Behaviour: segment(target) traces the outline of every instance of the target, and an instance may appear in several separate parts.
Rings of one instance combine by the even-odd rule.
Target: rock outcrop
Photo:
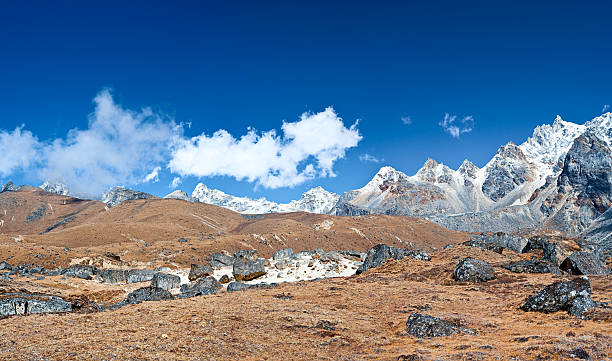
[[[391,247],[381,243],[367,251],[363,264],[357,269],[357,274],[361,274],[369,269],[379,266],[389,259],[394,259],[398,260],[406,257],[410,257],[419,260],[429,261],[431,258],[426,253],[395,247]]]
[[[467,328],[461,327],[453,323],[426,314],[412,313],[409,317],[406,323],[406,330],[408,334],[418,338],[427,338],[434,337],[449,336],[461,333],[475,334],[475,331]]]
[[[490,264],[488,262],[472,258],[467,258],[459,261],[453,272],[453,277],[456,281],[471,282],[485,282],[496,278],[494,271]]]
[[[591,289],[589,280],[585,276],[568,281],[562,281],[556,282],[546,287],[538,293],[528,297],[524,302],[520,308],[524,311],[533,311],[547,313],[556,312],[562,310],[566,311],[575,316],[581,316],[595,305],[590,297]]]

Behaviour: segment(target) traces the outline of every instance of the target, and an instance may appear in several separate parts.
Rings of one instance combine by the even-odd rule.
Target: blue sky
[[[511,1],[455,2],[304,2],[298,5],[287,2],[100,2],[31,2],[4,1],[0,15],[0,131],[10,135],[20,125],[47,148],[56,139],[65,140],[70,129],[86,129],[96,106],[92,99],[108,88],[117,107],[137,113],[145,106],[165,120],[184,124],[182,136],[186,139],[224,129],[236,139],[247,133],[247,127],[263,132],[274,130],[284,143],[282,122],[297,122],[303,112],[321,113],[331,105],[348,130],[357,119],[360,139],[355,147],[344,143],[344,157],[337,155],[331,169],[336,178],[318,167],[315,175],[295,185],[268,188],[257,181],[237,181],[231,176],[183,176],[179,188],[190,192],[198,181],[234,194],[288,201],[316,184],[339,193],[363,186],[382,165],[390,165],[411,175],[430,157],[455,168],[466,158],[482,167],[503,143],[524,141],[538,124],[550,123],[558,113],[566,120],[582,123],[600,114],[605,104],[612,104],[611,38],[612,34],[612,6],[603,2],[523,2]],[[0,173],[0,181],[38,184],[54,163],[30,164]],[[147,159],[147,165],[162,167],[158,182],[128,184],[121,178],[118,183],[162,195],[170,191],[168,184],[176,175],[166,168],[170,159],[162,153],[159,159]],[[456,124],[468,116],[473,118],[473,129],[454,138],[440,126],[446,114],[457,116]],[[146,169],[129,170],[132,180],[146,177]],[[378,163],[363,160],[364,153],[383,161]],[[302,172],[310,157],[300,164],[298,171]]]

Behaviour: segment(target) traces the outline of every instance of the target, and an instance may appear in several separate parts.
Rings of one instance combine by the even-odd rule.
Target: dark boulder
[[[515,252],[520,253],[524,253],[530,240],[526,238],[520,236],[507,234],[502,232],[498,232],[500,233],[488,234],[484,233],[477,235],[472,236],[472,242],[475,242],[475,244],[490,245],[485,247],[492,247],[499,246],[503,248],[509,249]]]
[[[190,272],[188,277],[190,281],[193,281],[199,278],[204,277],[210,276],[214,273],[212,267],[205,265],[191,264]]]
[[[232,292],[241,291],[249,289],[267,289],[276,287],[279,284],[275,283],[269,283],[271,284],[263,283],[253,284],[251,285],[239,282],[232,282],[228,284],[227,289],[228,292]]]
[[[529,242],[525,250],[527,252],[540,249],[543,250],[543,260],[559,266],[572,252],[562,245],[558,243],[553,242],[550,238],[538,236],[529,239]]]
[[[152,270],[128,270],[126,276],[126,283],[131,284],[129,283],[147,282],[151,281],[157,272]]]
[[[604,275],[608,274],[608,271],[602,263],[597,255],[593,253],[579,251],[573,253],[562,262],[560,268],[569,273],[575,275]]]
[[[200,278],[196,281],[188,284],[184,284],[180,286],[181,293],[180,298],[184,298],[197,296],[204,295],[208,295],[217,293],[223,286],[213,277],[207,277],[205,278]]]
[[[585,276],[568,281],[559,281],[547,286],[539,292],[526,298],[523,304],[520,308],[524,311],[550,313],[562,310],[570,312],[574,315],[580,316],[596,305],[593,302],[590,298],[591,289],[589,280]]]
[[[126,283],[127,279],[127,271],[123,270],[118,270],[107,269],[103,270],[98,270],[97,274],[102,280],[102,281],[106,283],[113,284]]]
[[[488,243],[473,239],[462,243],[463,245],[471,247],[475,247],[501,254],[503,253],[503,247],[497,244],[493,243]]]
[[[236,260],[233,266],[233,273],[235,281],[249,281],[257,278],[262,276],[266,274],[266,272],[263,259],[255,261],[253,261],[246,259],[240,258]]]
[[[231,256],[221,253],[215,253],[208,257],[209,264],[210,262],[211,267],[218,268],[226,267],[228,266],[232,266],[235,260],[235,258]]]
[[[21,315],[45,313],[59,313],[72,311],[72,304],[69,302],[59,297],[50,295],[38,294],[16,293],[9,293],[0,295],[0,317],[5,317],[15,315]]]
[[[92,279],[93,275],[98,271],[95,267],[87,265],[77,265],[64,269],[60,274],[67,277],[72,277],[76,278],[87,279],[87,280]]]
[[[291,248],[287,248],[285,249],[279,250],[274,253],[273,256],[273,260],[277,260],[289,258],[292,256],[293,256],[294,252]]]
[[[180,277],[176,275],[167,274],[161,273],[156,273],[153,277],[151,281],[151,288],[161,288],[165,290],[169,290],[177,288],[180,286]]]
[[[524,260],[522,261],[514,262],[503,266],[508,270],[515,273],[550,273],[560,275],[561,273],[557,266],[545,261],[531,260]]]
[[[219,281],[221,284],[225,284],[230,282],[230,279],[228,275],[223,275],[219,280]]]
[[[360,274],[371,268],[379,266],[391,258],[398,260],[407,257],[411,257],[415,259],[429,261],[431,258],[426,253],[395,247],[390,247],[381,243],[368,250],[363,263],[356,272]]]
[[[446,336],[462,333],[475,334],[473,330],[466,328],[459,327],[459,326],[439,318],[424,314],[413,313],[409,317],[406,323],[406,329],[409,335],[419,338],[424,338]]]
[[[145,301],[171,300],[175,297],[169,292],[161,288],[151,287],[143,287],[138,289],[137,289],[129,294],[124,302],[128,304],[136,304]]]
[[[13,266],[4,261],[0,262],[0,270],[6,270],[11,271],[13,268]]]
[[[456,281],[479,282],[485,282],[496,278],[493,269],[490,264],[485,261],[472,258],[467,258],[459,261],[454,269],[453,276]]]

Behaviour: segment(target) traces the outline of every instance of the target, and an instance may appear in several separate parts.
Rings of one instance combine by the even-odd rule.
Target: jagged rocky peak
[[[0,193],[12,191],[18,191],[24,188],[23,187],[15,184],[11,181],[10,181],[0,187]]]
[[[181,190],[176,190],[163,197],[166,199],[178,199],[187,201],[191,202],[195,202],[198,200],[190,196],[185,192]]]
[[[117,205],[124,201],[130,200],[141,199],[157,199],[158,197],[148,193],[133,190],[122,187],[115,187],[110,190],[102,195],[102,202],[106,203],[108,206],[112,207]]]
[[[585,124],[586,128],[588,129],[598,136],[601,140],[605,141],[608,145],[612,145],[612,113],[609,112],[597,117],[590,121]]]
[[[558,114],[552,125],[546,124],[538,126],[534,129],[532,136],[527,139],[527,141],[520,145],[521,150],[529,157],[533,160],[547,164],[554,164],[563,155],[569,150],[575,138],[585,131],[585,126],[565,121],[564,121]]]
[[[319,186],[318,186],[303,193],[299,200],[294,200],[289,203],[289,208],[293,208],[297,210],[315,213],[325,214],[330,213],[333,208],[336,204],[340,196],[337,194],[330,192]]]
[[[461,165],[458,169],[457,172],[465,177],[472,178],[476,178],[479,168],[470,161],[466,159],[465,159]]]
[[[535,175],[536,166],[530,163],[521,149],[512,142],[509,143],[499,148],[496,154],[491,161],[487,164],[485,172],[485,179],[482,185],[482,192],[490,199],[494,201],[498,201],[502,199],[515,189],[516,187],[534,179]]]
[[[417,172],[416,177],[420,180],[425,182],[434,183],[450,183],[452,179],[453,170],[441,163],[439,163],[429,157],[422,168]]]
[[[70,194],[70,191],[66,185],[62,183],[58,182],[45,181],[40,187],[42,189],[48,192],[60,195],[62,195],[66,196]]]

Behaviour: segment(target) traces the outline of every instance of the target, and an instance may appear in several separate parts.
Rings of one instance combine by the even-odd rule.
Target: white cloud
[[[458,119],[457,115],[451,115],[446,113],[443,120],[438,124],[453,137],[458,139],[462,133],[463,134],[468,133],[472,131],[474,126],[474,119],[471,115]]]
[[[155,183],[159,181],[159,172],[161,171],[161,167],[160,166],[156,166],[149,174],[147,174],[143,181],[144,183],[151,182]]]
[[[253,129],[249,129],[247,133],[237,139],[225,130],[218,130],[210,136],[203,134],[183,141],[174,149],[169,165],[170,170],[183,176],[193,175],[198,177],[215,176],[229,176],[239,180],[246,180],[268,188],[274,188],[297,185],[316,177],[334,177],[333,166],[335,161],[344,157],[346,149],[356,146],[362,138],[358,133],[357,122],[348,129],[331,106],[323,111],[315,114],[309,113],[302,114],[300,120],[295,122],[283,122],[281,136],[273,130],[259,133]]]
[[[70,130],[65,139],[57,139],[43,148],[43,157],[44,161],[39,170],[39,178],[63,182],[73,193],[85,195],[97,195],[111,186],[119,184],[139,184],[148,170],[165,161],[169,156],[170,148],[182,133],[182,128],[164,117],[154,113],[148,107],[138,111],[127,110],[115,104],[109,91],[105,89],[94,98],[95,110],[90,116],[88,128],[83,130],[77,129]],[[156,174],[149,174],[144,180],[156,180]]]
[[[402,115],[401,120],[404,125],[408,125],[412,124],[412,120],[410,116],[403,116]]]
[[[178,187],[182,182],[182,179],[179,177],[174,177],[170,184],[169,183],[169,188],[174,189]]]
[[[605,113],[609,111],[611,106],[609,104],[605,104],[602,109],[602,113]]]
[[[359,156],[360,161],[365,162],[367,162],[380,163],[382,160],[375,157],[367,153],[364,153]]]
[[[37,139],[31,132],[23,129],[23,125],[16,128],[11,133],[0,129],[0,152],[2,159],[0,162],[0,176],[9,176],[15,172],[24,170],[37,160],[40,145]]]

